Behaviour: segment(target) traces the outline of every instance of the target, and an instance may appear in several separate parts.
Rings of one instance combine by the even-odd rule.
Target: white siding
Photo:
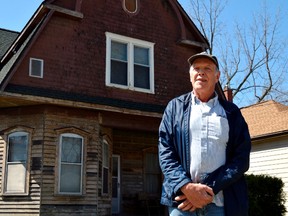
[[[250,168],[247,174],[256,174],[254,175],[262,174],[266,174],[270,176],[281,178],[284,183],[284,191],[286,194],[286,198],[287,200],[285,205],[287,210],[288,210],[288,139],[281,139],[283,140],[271,141],[271,139],[269,143],[253,144],[250,157]]]

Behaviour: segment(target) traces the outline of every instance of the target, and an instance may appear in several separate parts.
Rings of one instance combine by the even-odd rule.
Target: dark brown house
[[[0,30],[7,37],[12,37],[5,42],[1,36],[1,50],[0,73],[0,214],[28,216],[58,215],[97,216],[116,214],[127,215],[163,215],[164,210],[159,205],[161,178],[157,156],[158,128],[164,108],[169,100],[191,90],[189,79],[187,58],[193,54],[207,49],[207,42],[203,37],[176,0],[53,0],[46,0],[40,6],[27,24],[17,37],[4,30]],[[216,91],[223,97],[220,86]]]

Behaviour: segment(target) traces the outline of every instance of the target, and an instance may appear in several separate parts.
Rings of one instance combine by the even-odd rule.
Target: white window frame
[[[83,165],[84,147],[84,137],[81,136],[77,134],[71,133],[62,133],[61,135],[60,133],[59,156],[59,162],[58,167],[59,165],[58,174],[58,194],[65,195],[82,195],[83,191]],[[80,191],[78,192],[61,192],[60,188],[61,178],[61,174],[62,156],[62,150],[61,152],[62,146],[62,137],[67,137],[78,138],[82,139],[81,154],[81,163],[69,163],[71,164],[75,164],[81,166],[80,173],[81,174],[80,179],[80,183],[79,181],[80,187]],[[67,162],[66,164],[68,164]]]
[[[44,60],[42,59],[34,58],[30,58],[29,65],[29,76],[39,78],[43,78],[44,68]],[[40,76],[33,74],[33,70],[32,63],[33,61],[37,61],[41,62],[40,75]]]
[[[108,142],[104,139],[102,145],[102,195],[107,195],[109,194],[109,146]],[[108,182],[104,182],[105,180],[104,171],[106,168],[108,173],[107,180]],[[104,187],[106,184],[108,188],[107,187],[107,192],[104,191]]]
[[[108,32],[106,32],[106,86],[116,87],[119,88],[148,93],[154,94],[155,90],[154,89],[154,43],[149,42],[141,40],[120,35]],[[111,78],[111,42],[113,41],[125,44],[127,44],[127,55],[128,67],[127,72],[128,76],[127,78],[128,82],[127,86],[125,85],[121,85],[113,83],[110,82]],[[149,65],[150,89],[141,88],[137,87],[134,87],[134,46],[145,48],[149,50]]]
[[[28,195],[29,189],[29,159],[30,137],[28,132],[22,131],[18,131],[8,134],[7,139],[7,144],[5,162],[4,182],[4,186],[2,190],[3,195],[10,195],[15,196],[15,195],[19,196],[24,195]],[[10,141],[10,137],[14,137],[12,136],[26,136],[27,138],[26,152],[23,153],[26,154],[26,161],[24,162],[15,161],[11,162],[8,161],[9,155]],[[20,164],[25,165],[24,168],[25,170],[23,174],[22,173],[23,179],[23,188],[18,190],[14,190],[12,189],[10,190],[7,188],[11,186],[8,186],[9,176],[8,166],[18,165]],[[20,175],[20,173],[17,174]]]

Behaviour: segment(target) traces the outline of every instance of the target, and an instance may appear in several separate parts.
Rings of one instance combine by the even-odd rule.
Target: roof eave
[[[19,48],[21,45],[26,39],[37,25],[43,18],[46,14],[49,9],[48,9],[42,4],[41,4],[33,15],[20,33],[14,42],[6,52],[0,61],[0,69],[5,65]]]
[[[191,26],[194,31],[199,39],[201,40],[201,46],[203,50],[204,51],[208,49],[209,47],[209,43],[208,41],[200,31],[191,19],[179,2],[176,0],[168,0],[171,1],[175,1],[179,11],[180,11],[181,14],[185,19]],[[181,42],[184,44],[190,45],[191,44],[191,40],[187,40],[186,36],[185,38],[184,36],[182,39],[181,37]]]
[[[272,138],[286,136],[288,135],[288,130],[281,130],[283,131],[279,131],[271,133],[264,134],[253,136],[251,138],[252,141],[256,141]]]

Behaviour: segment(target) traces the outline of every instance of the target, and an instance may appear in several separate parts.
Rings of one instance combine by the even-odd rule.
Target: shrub
[[[285,206],[285,194],[283,190],[284,185],[283,181],[279,178],[273,177],[266,175],[256,175],[250,174],[252,175],[246,175],[246,180],[248,185],[249,205],[249,216],[271,216],[269,215],[277,216],[284,216],[286,211]]]

